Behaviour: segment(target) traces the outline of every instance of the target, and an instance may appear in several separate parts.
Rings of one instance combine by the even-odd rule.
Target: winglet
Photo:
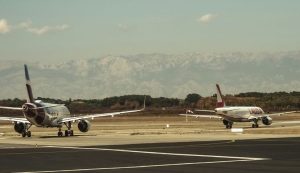
[[[34,103],[34,100],[32,91],[30,79],[28,69],[26,64],[24,64],[25,76],[26,81],[26,85],[28,97],[28,100],[29,98],[28,102],[33,103]]]
[[[217,94],[216,92],[217,96],[217,102],[216,106],[217,108],[221,107],[225,107],[225,102],[222,95],[221,90],[218,84],[216,84]]]

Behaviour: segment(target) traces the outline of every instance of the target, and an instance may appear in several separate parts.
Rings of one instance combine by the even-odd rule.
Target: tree
[[[194,104],[195,104],[199,101],[198,100],[202,98],[199,94],[193,93],[192,94],[188,94],[185,99],[185,103],[189,105]]]

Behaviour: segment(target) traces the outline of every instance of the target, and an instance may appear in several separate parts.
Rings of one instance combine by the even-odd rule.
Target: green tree
[[[195,104],[199,101],[198,100],[202,98],[199,94],[193,93],[192,94],[188,94],[185,99],[185,103],[189,105],[194,104]]]

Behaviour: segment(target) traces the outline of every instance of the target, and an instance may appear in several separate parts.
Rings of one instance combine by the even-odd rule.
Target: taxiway
[[[192,142],[170,143],[142,144],[99,146],[78,147],[56,146],[33,146],[29,147],[15,146],[9,147],[4,144],[0,144],[0,154],[1,172],[30,172],[34,173],[41,172],[108,172],[129,172],[133,173],[164,172],[184,172],[188,173],[209,172],[232,172],[241,173],[254,172],[258,173],[275,172],[299,172],[300,168],[300,138],[275,138],[271,139],[240,140],[236,141],[212,141]]]

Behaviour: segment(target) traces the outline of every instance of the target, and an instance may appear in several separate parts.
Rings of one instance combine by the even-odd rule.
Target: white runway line
[[[157,152],[143,151],[132,150],[118,149],[99,148],[90,148],[72,147],[54,146],[43,146],[46,148],[60,148],[69,149],[86,150],[90,150],[103,151],[107,151],[124,152],[133,153],[150,154],[161,155],[178,156],[195,157],[200,157],[217,158],[233,159],[250,160],[268,160],[268,158],[261,158],[245,157],[227,156],[212,155],[208,155],[190,154],[172,153]]]
[[[164,149],[177,148],[190,147],[194,147],[209,146],[215,145],[226,144],[233,143],[233,141],[225,141],[223,142],[213,142],[201,144],[190,144],[179,146],[166,146],[150,147],[142,147],[128,148],[131,150],[138,150],[142,149],[140,150],[153,149]]]
[[[147,168],[162,167],[175,166],[194,165],[209,164],[226,163],[241,162],[254,161],[252,160],[229,160],[225,161],[220,161],[202,162],[196,162],[184,163],[166,164],[148,165],[134,166],[116,167],[98,168],[94,168],[78,169],[74,169],[58,170],[42,171],[38,171],[20,172],[14,172],[17,173],[44,173],[63,172],[80,172],[87,171],[112,170],[130,169]]]
[[[111,170],[132,169],[147,168],[160,167],[177,166],[192,165],[213,164],[223,163],[244,162],[255,161],[266,160],[270,160],[267,158],[263,158],[243,157],[229,156],[207,155],[190,154],[172,153],[157,152],[143,151],[131,150],[119,149],[97,148],[88,148],[74,147],[52,146],[42,146],[45,148],[57,148],[64,149],[85,150],[106,151],[120,152],[135,153],[147,154],[162,155],[174,156],[187,157],[203,157],[214,158],[235,159],[233,160],[218,161],[196,162],[187,162],[181,163],[165,164],[143,165],[133,166],[113,167],[91,168],[73,169],[51,170],[44,171],[42,170],[38,171],[34,171],[14,172],[17,173],[43,173],[64,172],[79,172],[88,171],[107,170]]]

